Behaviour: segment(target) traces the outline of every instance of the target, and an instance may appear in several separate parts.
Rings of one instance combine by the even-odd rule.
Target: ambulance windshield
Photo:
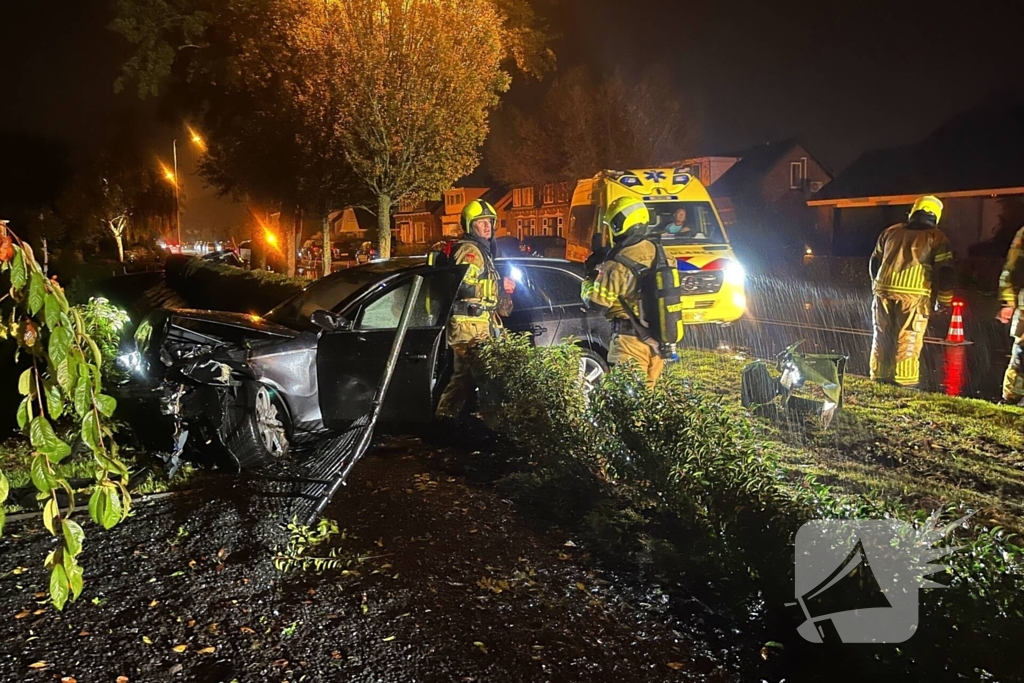
[[[647,202],[647,206],[651,215],[650,227],[661,235],[663,244],[720,244],[725,242],[721,227],[709,202]]]

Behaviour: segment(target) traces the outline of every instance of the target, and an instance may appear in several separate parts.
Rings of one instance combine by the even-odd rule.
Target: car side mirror
[[[351,323],[343,317],[330,311],[322,309],[316,311],[311,315],[310,322],[321,329],[330,332],[349,329],[351,327]]]

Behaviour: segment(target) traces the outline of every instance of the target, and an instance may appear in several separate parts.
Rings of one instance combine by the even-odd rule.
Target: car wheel
[[[596,352],[590,349],[582,349],[580,363],[580,375],[584,385],[585,392],[589,394],[600,380],[603,375],[608,372],[608,365],[604,358]]]
[[[289,445],[283,409],[269,387],[257,382],[246,382],[239,390],[235,405],[225,411],[226,446],[240,468],[258,468],[287,456]]]

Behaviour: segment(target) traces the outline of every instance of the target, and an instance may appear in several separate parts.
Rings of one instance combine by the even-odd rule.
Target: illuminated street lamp
[[[175,191],[176,219],[177,241],[180,250],[182,248],[182,244],[180,218],[180,205],[177,156],[176,138],[172,141],[173,163],[173,170],[163,167],[164,177],[174,185]],[[200,151],[205,153],[208,149],[204,140],[191,126],[186,125],[189,134],[190,140]]]

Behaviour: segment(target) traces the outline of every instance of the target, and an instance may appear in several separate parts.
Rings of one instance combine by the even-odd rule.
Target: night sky
[[[833,168],[840,169],[867,149],[917,141],[945,120],[997,90],[1024,83],[1024,50],[1020,46],[1024,15],[1020,2],[929,3],[904,0],[843,2],[747,2],[712,0],[697,2],[597,0],[545,0],[555,7],[553,22],[564,36],[556,45],[562,65],[588,63],[599,69],[639,69],[649,64],[665,63],[677,72],[679,93],[697,117],[696,153],[721,153],[796,135]],[[172,132],[157,122],[152,104],[141,104],[131,91],[115,97],[111,87],[126,49],[117,36],[106,30],[110,12],[106,0],[5,0],[0,5],[0,83],[4,103],[0,107],[0,132],[26,132],[68,143],[78,159],[93,152],[114,109],[136,110],[153,132],[154,145],[168,146]]]

